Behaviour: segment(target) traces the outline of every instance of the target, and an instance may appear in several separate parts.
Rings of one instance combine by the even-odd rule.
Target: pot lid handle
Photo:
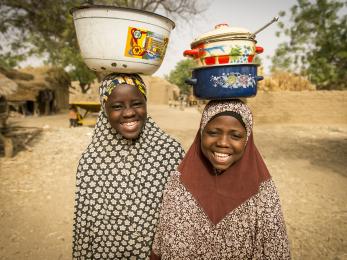
[[[224,27],[228,27],[230,26],[226,23],[223,23],[215,25],[215,29],[218,29]]]
[[[279,19],[279,17],[277,16],[275,17],[268,23],[256,31],[251,35],[251,38],[255,38],[255,35],[263,30],[269,26],[273,23],[278,21]]]

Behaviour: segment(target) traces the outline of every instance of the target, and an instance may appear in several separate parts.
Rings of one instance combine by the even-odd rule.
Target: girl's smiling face
[[[210,162],[215,169],[220,170],[225,170],[227,169],[241,158],[244,152],[246,144],[247,136],[246,130],[242,124],[235,118],[231,116],[227,115],[222,115],[214,118],[208,122],[202,132],[201,141],[201,149],[203,154]]]
[[[114,88],[112,92],[105,103],[105,108],[108,119],[112,127],[120,134],[127,139],[136,139],[139,135],[145,123],[147,116],[147,107],[146,100],[144,96],[138,89],[138,88],[131,85],[122,84]]]

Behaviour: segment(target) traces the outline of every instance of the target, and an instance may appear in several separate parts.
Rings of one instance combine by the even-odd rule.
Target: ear
[[[104,106],[104,112],[107,118],[109,117],[109,110],[108,101],[107,100],[105,101],[104,102],[103,108]]]

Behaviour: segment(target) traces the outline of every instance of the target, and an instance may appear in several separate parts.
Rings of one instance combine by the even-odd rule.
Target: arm
[[[152,244],[152,248],[150,258],[150,260],[160,260],[161,258],[161,242],[162,236],[161,227],[162,217],[161,219],[162,213],[162,208],[159,212],[159,218],[155,233],[154,239]],[[165,194],[165,190],[163,198],[164,196],[162,203],[164,203]]]
[[[91,235],[90,232],[90,217],[88,213],[90,206],[90,197],[87,191],[87,184],[84,180],[85,176],[83,169],[82,171],[83,163],[84,158],[82,154],[79,164],[76,177],[75,203],[74,209],[73,228],[72,249],[73,259],[80,259],[87,256],[88,252],[91,252],[89,240]]]
[[[257,208],[257,233],[255,238],[254,257],[253,259],[277,259],[286,260],[291,259],[288,239],[285,225],[281,208],[280,201],[276,188],[272,180],[268,180],[261,185]]]
[[[153,249],[150,256],[150,260],[159,260],[162,258],[160,256],[156,255],[153,251]]]
[[[168,217],[169,215],[168,208],[172,208],[172,206],[169,202],[172,195],[173,184],[178,180],[178,172],[173,172],[170,177],[166,185],[166,187],[163,193],[163,197],[160,211],[159,212],[159,218],[154,237],[152,245],[152,249],[150,257],[150,260],[160,260],[165,253],[167,245],[165,245],[165,235],[167,235],[167,230],[165,230],[165,226],[167,229],[167,225],[172,225],[172,223],[168,223]]]

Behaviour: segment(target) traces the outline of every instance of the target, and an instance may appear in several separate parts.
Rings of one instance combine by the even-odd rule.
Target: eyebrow
[[[246,134],[246,130],[243,128],[236,129],[234,128],[230,128],[232,129],[228,129],[228,133],[229,131],[236,132],[234,131],[241,132],[245,132]],[[205,130],[214,130],[223,131],[225,130],[219,127],[213,127],[211,128],[205,127],[204,131]]]

